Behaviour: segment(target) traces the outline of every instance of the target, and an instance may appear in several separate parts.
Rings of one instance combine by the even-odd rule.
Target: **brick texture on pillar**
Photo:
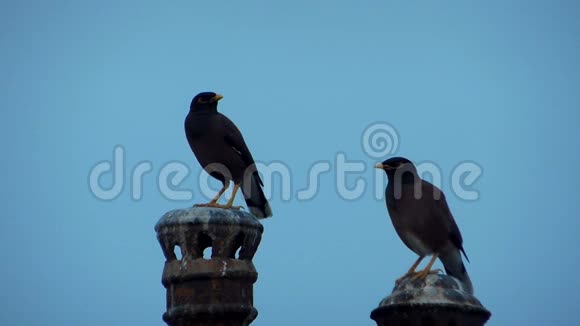
[[[253,287],[258,275],[252,261],[261,240],[263,227],[256,217],[243,211],[203,207],[174,210],[165,214],[154,228],[166,259],[161,282],[167,290],[167,310],[163,315],[163,320],[170,326],[205,325],[210,326],[240,326],[249,325],[259,314],[253,305]],[[211,247],[211,256],[207,253]]]
[[[424,280],[414,280],[405,279],[395,287],[391,294],[382,300],[377,308],[372,311],[371,318],[380,326],[481,326],[485,324],[492,314],[483,306],[477,298],[466,292],[459,281],[452,277],[445,275],[437,275],[431,274]]]

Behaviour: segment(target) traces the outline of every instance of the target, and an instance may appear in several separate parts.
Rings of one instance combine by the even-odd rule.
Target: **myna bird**
[[[393,157],[376,165],[376,167],[385,171],[388,178],[388,185],[385,191],[387,209],[394,227],[397,233],[405,245],[419,256],[417,260],[406,274],[397,280],[397,284],[403,279],[410,276],[414,279],[424,279],[428,274],[439,272],[430,270],[438,257],[441,261],[447,274],[456,278],[463,283],[468,292],[473,294],[473,286],[462,260],[461,253],[468,259],[463,248],[463,239],[446,201],[445,196],[441,190],[432,184],[421,179],[414,164],[406,158],[400,157]],[[417,272],[415,270],[422,260],[428,255],[432,255],[432,258],[424,270]]]
[[[253,158],[240,131],[230,119],[217,111],[218,102],[224,96],[211,92],[202,92],[195,96],[190,105],[190,110],[185,120],[185,131],[188,142],[196,158],[207,173],[222,182],[223,186],[216,196],[207,204],[198,204],[194,206],[217,207],[231,209],[240,209],[233,205],[237,190],[241,189],[250,212],[258,218],[264,218],[272,216],[272,211],[262,189],[263,183],[259,175]],[[234,186],[231,198],[226,205],[219,205],[218,201],[230,184],[230,180],[234,182]]]

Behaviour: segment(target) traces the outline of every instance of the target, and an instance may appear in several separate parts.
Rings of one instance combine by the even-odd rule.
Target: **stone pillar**
[[[472,295],[466,292],[460,282],[454,278],[446,275],[437,275],[431,274],[424,280],[411,281],[407,278],[394,288],[393,292],[381,301],[378,308],[374,309],[371,314],[371,318],[380,326],[469,326],[481,326],[485,324],[492,314]]]
[[[163,272],[162,283],[167,291],[167,310],[163,315],[163,320],[170,326],[206,325],[211,326],[248,326],[259,314],[253,305],[253,285],[257,279],[257,273],[252,261],[261,240],[263,225],[252,215],[243,211],[201,207],[194,208],[174,210],[165,214],[156,225],[155,229],[166,260]],[[211,257],[203,254],[206,248],[211,248]]]

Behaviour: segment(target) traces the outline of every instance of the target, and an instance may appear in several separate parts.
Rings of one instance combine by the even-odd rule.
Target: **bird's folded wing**
[[[221,122],[224,127],[225,131],[225,142],[229,145],[241,156],[242,160],[246,165],[246,168],[252,166],[255,162],[249,149],[246,144],[244,139],[240,131],[234,123],[228,118],[224,115],[220,114],[220,118]],[[263,183],[257,172],[256,175],[258,178],[260,185],[263,186]]]
[[[463,241],[461,233],[448,205],[446,198],[444,194],[440,189],[433,185],[428,182],[424,181],[423,184],[423,196],[434,196],[435,191],[438,191],[440,196],[439,200],[433,200],[432,213],[441,218],[441,220],[446,222],[449,232],[449,238],[453,245],[459,249],[463,254],[468,262],[469,260],[467,256],[463,247]]]

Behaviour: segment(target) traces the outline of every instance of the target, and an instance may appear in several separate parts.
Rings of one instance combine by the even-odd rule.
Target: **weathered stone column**
[[[238,326],[249,325],[256,317],[258,313],[253,304],[253,285],[257,279],[257,273],[252,261],[261,240],[263,227],[256,217],[243,211],[201,207],[174,210],[165,214],[156,225],[155,229],[166,260],[163,272],[162,283],[167,290],[167,310],[163,315],[163,320],[170,326],[204,325],[211,326]],[[211,248],[211,257],[203,255],[206,248]],[[180,249],[180,259],[176,253],[176,247]]]
[[[492,314],[480,303],[478,299],[466,292],[459,281],[447,275],[430,275],[424,280],[412,281],[405,279],[395,287],[392,293],[381,301],[378,308],[374,309],[371,314],[371,318],[380,326],[394,325],[409,326],[481,326],[485,324]]]

